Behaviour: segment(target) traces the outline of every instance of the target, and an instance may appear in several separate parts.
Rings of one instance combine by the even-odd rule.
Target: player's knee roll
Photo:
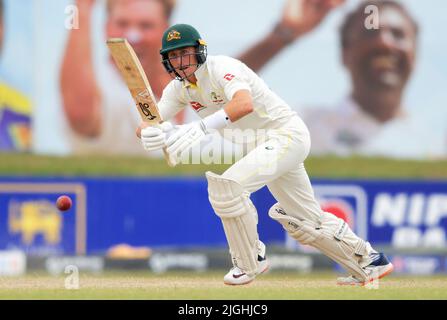
[[[217,215],[223,218],[230,218],[239,216],[245,213],[251,204],[247,202],[249,195],[244,190],[242,186],[237,182],[233,180],[224,178],[211,172],[207,172],[206,175],[208,182],[208,193],[210,202]]]

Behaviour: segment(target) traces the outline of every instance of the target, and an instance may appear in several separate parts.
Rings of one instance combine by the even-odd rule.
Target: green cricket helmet
[[[164,33],[162,41],[162,48],[160,51],[162,58],[162,62],[168,73],[172,75],[174,74],[176,79],[182,81],[192,74],[187,75],[181,70],[195,65],[198,67],[204,63],[205,63],[207,56],[207,50],[206,43],[195,28],[187,24],[177,24],[168,28]],[[177,68],[177,69],[173,67],[168,56],[168,53],[173,50],[180,49],[187,47],[194,47],[195,51],[194,55],[196,56],[197,63],[184,65],[182,69]],[[189,54],[181,57],[186,59],[186,58],[190,59]]]

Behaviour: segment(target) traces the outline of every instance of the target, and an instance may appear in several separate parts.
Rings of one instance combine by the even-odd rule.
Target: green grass
[[[406,179],[410,178],[427,179],[447,179],[447,159],[443,160],[420,161],[414,160],[401,160],[382,158],[351,157],[347,158],[327,157],[311,157],[305,162],[309,176],[316,177],[339,178],[391,178]]]
[[[0,158],[0,175],[7,176],[46,176],[50,175],[69,176],[157,176],[165,175],[170,176],[193,176],[202,175],[209,170],[220,173],[230,166],[226,165],[181,165],[170,169],[162,159],[153,159],[104,156],[82,157],[69,157],[39,156],[28,154],[15,154],[1,153]],[[394,178],[447,179],[447,160],[427,161],[399,160],[380,158],[370,158],[352,157],[348,158],[328,157],[311,157],[305,162],[308,173],[312,177],[339,178]]]
[[[335,285],[336,273],[314,273],[307,275],[288,272],[287,273],[275,272],[260,276],[251,284],[244,286],[225,286],[221,280],[225,271],[221,272],[193,273],[170,273],[159,275],[147,272],[131,273],[108,273],[101,275],[92,275],[80,274],[79,290],[68,290],[64,288],[65,276],[53,277],[46,275],[33,275],[17,278],[0,278],[0,299],[146,299],[169,300],[249,300],[261,300],[270,299],[274,300],[327,299],[353,299],[372,300],[401,299],[447,299],[447,276],[414,277],[390,276],[379,281],[377,289],[361,287],[340,287]]]
[[[46,176],[50,175],[67,176],[148,176],[160,175],[175,176],[179,175],[190,176],[202,175],[208,170],[219,172],[223,172],[227,166],[213,165],[209,166],[203,165],[180,165],[173,168],[168,167],[166,163],[163,159],[151,159],[139,157],[97,156],[92,156],[88,157],[84,156],[59,157],[53,156],[40,156],[28,154],[0,154],[0,175],[9,176]]]

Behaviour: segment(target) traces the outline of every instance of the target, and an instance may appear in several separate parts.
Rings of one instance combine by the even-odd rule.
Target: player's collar
[[[205,64],[200,65],[198,69],[194,72],[194,74],[197,80],[197,83],[195,84],[190,83],[186,78],[183,82],[183,88],[191,88],[198,87],[201,80],[206,69],[206,64],[207,62],[203,63]]]

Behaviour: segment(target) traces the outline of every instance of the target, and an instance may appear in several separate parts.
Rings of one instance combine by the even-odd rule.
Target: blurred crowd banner
[[[269,86],[278,94],[304,119],[312,134],[312,154],[354,154],[427,159],[447,157],[447,63],[445,57],[447,41],[443,34],[447,2],[435,0],[379,1],[371,3],[358,0],[350,0],[326,13],[323,5],[314,16],[307,14],[309,0],[229,0],[222,2],[199,0],[94,0],[22,0],[0,0],[0,150],[32,151],[39,154],[106,154],[145,155],[134,133],[139,120],[128,91],[110,59],[105,43],[107,37],[125,37],[133,44],[158,98],[170,79],[160,63],[159,51],[163,32],[168,25],[181,22],[193,24],[207,42],[209,54],[221,54],[239,58],[259,73]],[[194,110],[189,109],[172,120],[178,124],[198,119]],[[274,51],[272,57],[265,57],[266,48]],[[296,31],[300,26],[306,30],[304,34]]]
[[[139,179],[97,178],[69,179],[1,178],[0,183],[0,250],[20,249],[31,255],[44,256],[48,255],[103,254],[115,245],[124,244],[136,246],[184,248],[201,247],[226,248],[227,244],[220,220],[214,213],[208,201],[206,180],[202,178]],[[317,197],[323,209],[342,218],[360,235],[375,245],[389,246],[395,249],[442,249],[446,247],[447,219],[447,183],[432,181],[336,181],[314,180],[314,184]],[[275,201],[266,189],[262,189],[251,196],[258,210],[259,218],[259,231],[261,239],[267,243],[292,248],[290,241],[281,226],[266,214]],[[59,212],[54,204],[59,194],[67,194],[72,197],[74,205],[69,211]]]

